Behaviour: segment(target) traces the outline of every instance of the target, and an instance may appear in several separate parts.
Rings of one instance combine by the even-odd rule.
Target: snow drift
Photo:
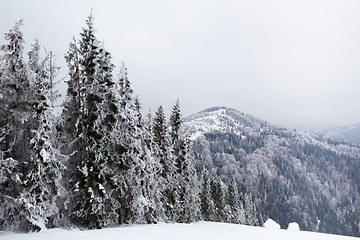
[[[52,229],[30,234],[0,233],[1,240],[21,240],[25,239],[32,240],[61,240],[65,239],[70,240],[82,239],[93,240],[103,239],[110,240],[120,239],[143,240],[143,239],[150,240],[202,240],[218,239],[227,240],[240,240],[238,239],[255,240],[263,239],[272,240],[323,240],[354,240],[359,238],[336,235],[325,234],[301,231],[297,232],[270,228],[256,227],[241,225],[220,223],[201,222],[190,224],[167,224],[145,225],[131,225],[112,228],[107,228],[99,230],[85,230],[87,231],[74,230]]]

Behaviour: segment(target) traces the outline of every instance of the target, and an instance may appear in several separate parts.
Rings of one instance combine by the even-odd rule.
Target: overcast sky
[[[360,122],[360,1],[339,0],[309,1],[276,1],[178,0],[145,1],[135,0],[94,1],[66,0],[57,1],[43,0],[1,0],[0,33],[6,33],[18,19],[25,19],[22,29],[28,49],[34,38],[38,37],[42,45],[58,54],[58,64],[63,66],[63,76],[67,71],[63,57],[73,36],[78,37],[92,8],[93,10],[98,39],[105,42],[105,47],[113,56],[114,63],[119,66],[122,61],[126,63],[135,94],[139,95],[145,110],[163,105],[168,113],[178,97],[179,98],[183,115],[186,116],[212,106],[225,106],[232,107],[273,123],[291,128],[306,125],[328,126],[333,125],[345,125]],[[0,37],[0,44],[5,43],[4,37]]]

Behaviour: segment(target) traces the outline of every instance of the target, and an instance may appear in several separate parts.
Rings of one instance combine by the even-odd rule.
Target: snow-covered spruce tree
[[[200,207],[202,219],[206,221],[215,221],[216,219],[216,215],[215,204],[212,197],[211,182],[211,177],[207,169],[202,170],[201,179],[201,193],[200,191],[201,209]]]
[[[239,196],[238,189],[237,185],[235,180],[233,178],[233,180],[229,182],[227,191],[226,200],[226,204],[228,205],[230,212],[229,219],[228,219],[230,223],[243,224],[245,224],[245,211],[242,203]]]
[[[118,170],[118,186],[117,197],[120,203],[120,210],[119,223],[140,223],[153,222],[152,217],[149,216],[150,212],[154,211],[152,200],[147,196],[143,190],[147,186],[141,185],[143,178],[147,175],[145,167],[150,157],[150,152],[145,149],[146,145],[143,138],[143,126],[139,101],[135,100],[130,82],[127,76],[127,70],[124,63],[121,68],[119,82],[119,113],[117,117],[119,123],[116,128],[115,141],[119,149]]]
[[[162,194],[162,201],[164,209],[165,214],[167,219],[163,219],[168,221],[173,222],[177,220],[175,205],[179,198],[179,185],[176,180],[177,169],[175,165],[174,158],[171,152],[171,146],[168,132],[164,110],[162,106],[159,106],[157,111],[155,112],[155,116],[153,120],[153,137],[154,147],[153,145],[154,157],[160,162],[161,168],[159,179],[160,187]]]
[[[257,215],[256,207],[252,199],[251,193],[246,193],[244,196],[243,203],[245,211],[245,224],[247,225],[254,226],[258,226],[259,224],[258,216]]]
[[[212,198],[215,206],[215,221],[218,222],[229,222],[229,218],[230,212],[229,207],[226,203],[226,190],[225,185],[218,176],[213,176],[210,181],[211,191]]]
[[[195,169],[195,161],[192,153],[191,142],[182,126],[181,114],[179,104],[179,100],[174,104],[170,118],[170,132],[172,152],[174,158],[177,171],[176,172],[175,178],[178,185],[177,192],[178,190],[178,199],[175,205],[175,209],[177,217],[176,221],[190,223],[199,220],[200,210],[199,187],[199,181],[198,181]]]
[[[52,133],[49,122],[50,118],[46,94],[48,90],[48,75],[44,62],[40,62],[40,45],[36,39],[32,49],[29,53],[29,63],[25,62],[23,58],[23,38],[19,28],[22,22],[18,22],[5,36],[9,43],[0,47],[4,54],[1,58],[0,69],[0,82],[1,88],[0,99],[2,107],[0,125],[2,136],[0,151],[2,155],[2,166],[8,165],[1,174],[4,187],[0,189],[1,213],[3,219],[0,224],[0,228],[21,231],[39,230],[44,224],[48,227],[58,226],[60,221],[59,199],[62,188],[60,184],[61,174],[61,165],[58,161],[59,156],[50,141]]]
[[[135,164],[132,169],[129,170],[126,175],[130,174],[134,180],[134,184],[131,186],[132,190],[133,199],[130,203],[131,223],[155,223],[162,219],[160,211],[161,211],[161,201],[160,197],[161,193],[158,188],[157,173],[161,167],[152,155],[151,146],[151,134],[142,117],[141,111],[141,107],[139,98],[134,98],[135,113],[133,114],[134,118],[135,128],[133,144],[138,148]]]
[[[198,221],[200,218],[200,200],[199,196],[200,188],[200,183],[197,177],[195,166],[195,162],[194,157],[192,153],[192,144],[190,138],[186,136],[182,141],[180,155],[184,161],[182,165],[183,170],[180,176],[181,176],[180,187],[181,187],[179,195],[181,200],[183,200],[182,210],[177,221],[190,223],[191,222]]]
[[[33,101],[28,71],[29,69],[23,59],[23,46],[24,40],[20,27],[23,21],[19,21],[15,25],[9,32],[5,34],[5,39],[8,40],[8,44],[1,45],[0,50],[4,53],[0,57],[0,106],[0,127],[3,135],[0,144],[0,150],[2,153],[2,166],[7,166],[2,171],[2,187],[0,189],[0,213],[2,213],[0,219],[0,229],[23,231],[35,230],[39,228],[31,222],[31,214],[28,207],[27,200],[24,196],[24,183],[29,173],[30,149],[31,130],[36,128],[36,122],[33,116]]]
[[[165,221],[166,218],[162,201],[163,200],[162,193],[162,186],[164,186],[164,180],[161,176],[162,167],[158,158],[155,157],[154,150],[155,143],[153,137],[153,124],[151,112],[150,110],[144,122],[144,131],[143,133],[144,143],[146,147],[145,150],[149,152],[146,156],[148,157],[145,166],[147,175],[141,180],[145,182],[141,185],[146,186],[143,189],[146,193],[150,202],[152,203],[148,213],[146,213],[146,218],[148,223],[161,221]]]
[[[112,79],[113,64],[110,62],[111,56],[99,43],[95,36],[95,31],[93,27],[93,18],[91,15],[86,22],[87,27],[83,29],[80,40],[72,42],[66,57],[70,72],[70,78],[68,82],[68,89],[66,101],[64,105],[62,130],[64,131],[64,152],[69,154],[69,162],[68,166],[70,178],[69,184],[72,194],[70,207],[71,209],[71,217],[75,224],[85,225],[88,228],[100,228],[111,225],[117,221],[117,203],[112,197],[112,192],[115,187],[115,183],[113,170],[108,166],[109,155],[105,154],[103,150],[105,145],[110,144],[110,138],[105,136],[108,134],[104,121],[109,120],[107,112],[103,111],[111,108],[106,100],[107,95],[113,84]]]
[[[24,197],[27,201],[31,215],[31,220],[34,224],[39,223],[44,224],[47,228],[58,227],[62,221],[61,210],[64,206],[62,206],[63,199],[65,192],[61,184],[64,167],[62,162],[63,158],[57,149],[54,148],[51,140],[54,136],[50,125],[50,121],[53,117],[51,113],[50,101],[47,97],[50,90],[50,73],[46,67],[46,59],[40,63],[40,45],[36,39],[33,48],[29,54],[29,67],[32,71],[31,78],[31,84],[33,92],[33,104],[34,118],[37,123],[37,128],[32,130],[30,143],[31,151],[30,160],[28,164],[30,171],[26,178],[24,193]]]
[[[179,142],[181,138],[181,124],[182,126],[181,113],[179,100],[178,98],[175,104],[172,109],[172,112],[170,116],[170,131],[171,143],[176,146],[173,147],[173,151],[176,155],[180,155],[178,154],[179,150],[179,147],[177,142]],[[178,161],[176,161],[176,164],[179,165]]]
[[[122,151],[120,155],[119,176],[121,181],[119,181],[119,201],[121,205],[119,219],[120,223],[152,223],[167,220],[163,207],[163,190],[165,185],[165,181],[161,174],[163,167],[153,150],[158,149],[153,136],[153,128],[151,119],[151,115],[146,122],[142,119],[140,100],[134,97],[130,82],[127,76],[127,68],[123,65],[120,72],[119,89],[119,106],[120,110],[118,116],[119,122],[116,133],[117,138],[115,140]]]
[[[27,140],[30,134],[31,125],[35,123],[32,120],[32,106],[30,101],[32,97],[30,89],[30,83],[28,75],[28,69],[23,59],[23,36],[19,28],[22,24],[22,20],[15,24],[14,28],[10,30],[10,32],[5,34],[5,38],[10,43],[0,46],[0,50],[4,52],[0,59],[0,86],[1,114],[1,127],[9,126],[10,131],[5,137],[1,144],[1,149],[5,151],[5,157],[11,157],[19,161],[27,162],[25,161],[29,159],[29,145]],[[22,172],[25,172],[25,166],[23,166]]]

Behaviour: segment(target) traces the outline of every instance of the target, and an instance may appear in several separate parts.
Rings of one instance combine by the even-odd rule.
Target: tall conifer
[[[162,193],[162,200],[164,207],[164,211],[168,221],[176,221],[176,214],[175,203],[179,200],[178,195],[179,192],[178,185],[176,182],[176,178],[177,170],[175,165],[174,158],[171,151],[171,144],[167,127],[166,119],[163,107],[159,106],[157,111],[155,112],[155,116],[153,122],[154,149],[154,156],[159,162],[161,166],[160,177],[160,186]]]
[[[87,26],[80,35],[81,39],[70,44],[70,48],[66,57],[70,71],[70,79],[68,83],[68,91],[67,100],[63,114],[64,122],[64,128],[69,131],[68,136],[72,133],[74,137],[67,145],[71,147],[67,151],[70,156],[69,168],[74,170],[70,173],[70,184],[73,195],[71,208],[72,208],[71,214],[75,222],[82,224],[89,228],[99,228],[110,225],[115,223],[117,219],[117,203],[112,197],[112,192],[114,188],[114,173],[108,165],[108,155],[105,155],[102,148],[111,140],[107,138],[106,125],[104,121],[108,116],[103,110],[108,110],[106,98],[108,90],[112,87],[112,74],[113,66],[110,61],[111,57],[100,45],[95,36],[95,31],[93,27],[93,18],[91,14],[86,23]]]
[[[173,107],[170,117],[170,134],[172,154],[176,168],[176,173],[174,177],[176,181],[177,200],[175,204],[176,218],[176,222],[192,222],[198,220],[200,212],[199,187],[199,181],[198,181],[195,169],[195,160],[192,153],[191,142],[182,126],[181,113],[178,99],[176,103]]]

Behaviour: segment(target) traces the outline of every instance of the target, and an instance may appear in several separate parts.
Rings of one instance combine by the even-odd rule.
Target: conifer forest
[[[0,48],[0,230],[27,232],[39,231],[43,228],[75,228],[96,229],[122,224],[154,224],[160,222],[190,223],[202,220],[244,224],[256,226],[262,225],[263,221],[250,192],[241,191],[234,179],[224,181],[204,169],[197,169],[190,136],[183,124],[179,100],[175,102],[168,121],[162,105],[154,113],[142,114],[141,102],[132,89],[125,64],[116,67],[112,62],[112,56],[97,38],[92,15],[90,15],[77,38],[71,39],[65,58],[68,66],[67,89],[61,114],[54,114],[54,106],[61,94],[56,90],[58,68],[52,52],[43,52],[39,40],[35,40],[29,52],[24,52],[24,37],[21,31],[22,20],[18,22],[5,35],[5,43]]]

